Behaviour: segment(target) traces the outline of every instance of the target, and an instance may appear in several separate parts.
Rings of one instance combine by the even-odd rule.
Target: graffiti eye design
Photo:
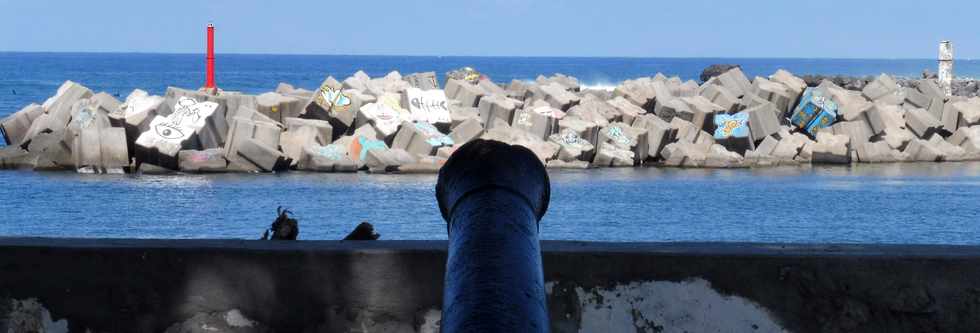
[[[180,139],[184,137],[184,135],[180,128],[171,124],[162,123],[155,126],[155,130],[158,136],[168,140],[175,140]]]

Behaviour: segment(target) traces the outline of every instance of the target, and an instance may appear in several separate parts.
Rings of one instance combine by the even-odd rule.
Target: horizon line
[[[747,60],[769,59],[778,60],[891,60],[900,61],[904,60],[931,61],[938,61],[938,59],[922,58],[893,58],[853,57],[799,57],[773,56],[759,57],[737,56],[728,57],[712,56],[687,57],[683,56],[586,56],[578,55],[572,56],[540,55],[448,55],[376,54],[358,53],[350,54],[283,53],[237,52],[229,52],[225,53],[217,52],[216,55],[273,56],[315,56],[338,57],[401,57],[424,58],[560,58],[617,59],[724,59]],[[118,51],[36,51],[0,50],[0,54],[108,54],[135,55],[197,55],[204,56],[204,52],[199,53],[179,52],[168,52]],[[973,61],[973,58],[962,58],[957,60]]]

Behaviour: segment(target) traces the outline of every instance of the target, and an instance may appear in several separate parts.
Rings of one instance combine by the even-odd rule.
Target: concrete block
[[[627,149],[611,144],[606,144],[598,146],[592,165],[594,167],[631,167],[635,165],[635,153]]]
[[[478,104],[478,113],[481,120],[488,128],[492,128],[492,118],[498,118],[508,123],[512,121],[514,113],[522,103],[519,101],[505,96],[497,95],[488,95],[481,99]]]
[[[588,141],[593,145],[597,144],[599,130],[601,127],[595,123],[573,116],[568,115],[559,121],[558,129],[558,133],[567,129],[576,132],[578,136]]]
[[[565,116],[564,112],[549,106],[541,106],[530,109],[528,108],[521,109],[516,112],[511,126],[515,129],[524,131],[541,140],[545,140],[558,129],[558,122]]]
[[[710,82],[702,85],[699,95],[704,97],[711,102],[721,107],[727,111],[733,111],[737,109],[739,100],[739,96],[729,90],[726,87]]]
[[[850,142],[870,142],[873,135],[871,126],[867,122],[862,119],[859,119],[854,121],[845,121],[836,123],[831,127],[833,134],[844,135],[850,138]]]
[[[169,87],[165,95],[165,101],[157,110],[157,115],[168,116],[178,109],[177,104],[181,98],[188,98],[200,102],[210,102],[217,103],[218,107],[212,112],[211,116],[205,119],[205,125],[200,129],[196,131],[199,148],[218,148],[224,146],[229,126],[228,120],[234,117],[244,108],[251,110],[257,110],[258,104],[255,96],[228,92],[223,92],[218,95],[214,95],[203,91],[193,91]]]
[[[180,168],[180,172],[191,173],[217,173],[226,172],[228,163],[224,156],[224,150],[220,149],[196,150],[183,150],[179,152]]]
[[[300,161],[297,166],[299,170],[319,172],[354,172],[358,169],[358,165],[348,155],[348,147],[341,144],[331,144],[324,146],[317,146],[319,145],[305,147]]]
[[[866,85],[862,91],[862,93],[867,99],[878,102],[879,101],[886,104],[895,105],[900,103],[904,98],[902,95],[901,88],[891,76],[884,74],[882,74],[875,80]]]
[[[350,77],[346,78],[342,83],[342,90],[352,89],[362,91],[367,91],[367,85],[371,78],[367,74],[360,70],[359,70]]]
[[[507,92],[506,90],[490,80],[490,79],[484,76],[479,79],[477,86],[481,88],[485,93],[485,95],[495,94],[497,95],[506,96]]]
[[[380,101],[376,103],[370,103],[360,108],[357,123],[359,127],[369,124],[381,134],[381,137],[387,138],[395,135],[403,122],[408,121],[414,118],[409,112],[397,105]]]
[[[565,86],[555,83],[551,83],[544,85],[540,85],[536,87],[538,89],[529,89],[529,92],[536,91],[530,96],[524,100],[542,100],[549,103],[553,107],[562,111],[568,111],[570,108],[579,103],[580,97],[568,91]]]
[[[716,144],[711,146],[706,155],[706,158],[703,166],[709,168],[736,168],[744,166],[744,159],[741,154],[729,151],[726,147]]]
[[[275,147],[273,147],[255,138],[250,138],[241,142],[237,151],[238,156],[243,158],[256,166],[263,172],[274,172],[288,169],[292,161]]]
[[[752,91],[752,84],[744,74],[739,67],[735,67],[716,77],[717,83],[725,88],[729,91],[737,98],[749,93]]]
[[[479,101],[486,93],[478,86],[469,82],[450,78],[447,80],[446,85],[445,94],[447,98],[459,101],[461,106],[471,107],[475,107],[479,105]]]
[[[381,150],[385,150],[389,149],[387,145],[383,141],[374,139],[369,136],[361,135],[355,135],[348,145],[348,154],[355,163],[359,166],[363,165],[366,160],[368,152],[376,149]]]
[[[417,162],[417,159],[411,154],[401,149],[394,148],[386,150],[377,149],[368,151],[366,157],[365,164],[368,168],[369,172],[376,173],[380,173],[397,171],[400,166],[413,164]]]
[[[433,124],[450,124],[452,120],[445,93],[441,90],[423,90],[416,88],[407,88],[402,95],[402,104],[407,108],[411,115],[411,121],[426,122]]]
[[[836,121],[838,105],[830,97],[826,89],[816,88],[810,88],[806,90],[801,98],[800,104],[796,107],[790,120],[791,124],[813,136],[820,128],[825,128],[829,127]]]
[[[65,81],[58,89],[55,95],[47,99],[42,105],[43,108],[47,114],[57,119],[59,123],[66,124],[69,120],[71,106],[80,100],[87,99],[94,95],[90,89],[72,81]]]
[[[326,121],[313,119],[293,118],[284,118],[284,124],[287,131],[295,131],[307,126],[314,129],[316,133],[316,141],[320,146],[332,143],[332,126]]]
[[[455,142],[452,138],[442,133],[433,125],[425,122],[421,122],[411,123],[407,122],[403,124],[392,142],[391,149],[402,149],[412,154],[425,156],[434,155],[437,149],[446,146],[453,146]]]
[[[904,104],[909,105],[913,108],[918,108],[927,109],[931,103],[932,99],[915,89],[907,88],[905,92],[905,99]]]
[[[706,148],[704,146],[688,142],[676,142],[666,145],[661,154],[663,157],[663,165],[674,167],[700,167],[705,165],[710,147]]]
[[[798,93],[794,94],[788,87],[780,83],[770,81],[770,80],[760,77],[756,77],[753,82],[752,85],[751,95],[756,95],[773,104],[779,112],[779,115],[793,111],[790,109],[795,106],[795,99]]]
[[[411,87],[423,90],[430,90],[439,89],[439,84],[435,72],[429,72],[415,73],[402,77]]]
[[[740,112],[747,114],[749,118],[748,123],[752,142],[759,142],[767,137],[777,133],[781,129],[780,125],[779,116],[782,112],[776,109],[775,105],[771,103],[767,103],[752,107]]]
[[[566,90],[576,92],[581,90],[581,86],[577,78],[558,73],[557,73],[550,77],[544,77],[543,75],[539,75],[536,79],[535,82],[540,85],[546,85],[554,83],[563,86]]]
[[[930,79],[925,79],[917,81],[917,89],[918,91],[931,99],[945,99],[945,94],[942,88],[941,89],[936,80]]]
[[[130,155],[128,149],[126,129],[118,127],[111,127],[109,128],[104,128],[100,130],[101,158],[101,168],[102,172],[112,174],[118,174],[123,173],[126,168],[130,167]]]
[[[783,84],[791,94],[791,107],[799,98],[799,97],[807,87],[806,83],[803,79],[798,77],[787,71],[780,69],[770,76],[769,80],[773,82]]]
[[[718,114],[723,114],[729,110],[711,102],[702,96],[695,96],[697,97],[683,98],[679,99],[686,103],[688,107],[676,109],[675,117],[690,122],[697,128],[705,130],[714,131],[714,126],[713,119]]]
[[[321,145],[317,139],[317,132],[315,128],[308,126],[303,126],[296,129],[282,132],[280,136],[280,142],[279,144],[284,154],[291,159],[292,165],[294,166],[302,159],[302,152],[305,147],[316,145]]]
[[[605,101],[590,97],[586,97],[581,99],[579,104],[574,106],[567,111],[567,116],[576,117],[585,121],[591,122],[601,127],[607,125],[611,122],[622,121],[624,117],[621,110],[613,105]],[[637,109],[631,109],[626,112],[636,111]]]
[[[932,143],[926,140],[918,139],[913,139],[908,143],[903,152],[908,155],[911,160],[923,162],[938,162],[943,158],[943,154],[941,150]]]
[[[826,131],[822,131],[817,133],[817,141],[812,150],[812,163],[817,164],[850,164],[852,155],[850,145],[850,138],[845,135],[838,135],[832,134]]]
[[[642,129],[636,129],[624,123],[613,123],[599,130],[598,148],[604,148],[605,146],[612,145],[631,151],[634,157],[634,164],[641,162],[649,156],[649,147],[647,144],[646,131]]]
[[[135,142],[136,157],[140,164],[144,162],[177,170],[177,155],[180,150],[190,147],[193,143],[192,139],[197,132],[206,126],[207,120],[218,108],[218,103],[212,102],[199,102],[193,99],[181,96],[173,107],[175,111],[166,117],[155,116],[149,125],[149,129],[141,134]]]
[[[484,131],[484,127],[478,119],[470,119],[461,123],[453,129],[449,136],[452,141],[456,144],[464,144],[481,136]]]
[[[272,92],[256,95],[257,111],[277,122],[282,122],[287,118],[295,118],[300,116],[305,111],[306,101],[296,97],[283,95]]]
[[[751,134],[749,125],[750,115],[744,112],[740,112],[735,114],[729,115],[723,114],[717,115],[714,119],[716,129],[713,134],[714,141],[723,146],[728,150],[744,155],[746,151],[754,149],[754,141]]]
[[[655,115],[647,114],[636,119],[630,127],[646,130],[646,140],[645,144],[647,148],[647,156],[638,156],[641,160],[654,159],[658,159],[662,150],[669,142],[673,141],[677,131],[673,129],[670,124]]]
[[[302,116],[304,118],[324,120],[329,121],[333,129],[333,140],[335,140],[353,128],[356,115],[362,106],[372,103],[376,101],[375,97],[368,95],[362,93],[363,89],[359,90],[337,90],[325,81],[314,93],[313,97],[308,101]],[[351,82],[362,82],[356,79]],[[348,86],[346,80],[344,86]]]
[[[24,142],[29,130],[32,124],[43,112],[43,107],[36,104],[31,104],[26,107],[0,121],[0,133],[4,137],[6,145],[18,145]]]
[[[920,138],[927,139],[942,128],[942,123],[931,114],[923,109],[914,109],[906,111],[905,118],[907,128]]]
[[[625,123],[631,124],[638,117],[647,113],[647,111],[624,98],[620,96],[621,97],[616,97],[606,102],[606,103],[614,108],[616,112],[620,114],[620,120]]]
[[[558,155],[559,159],[566,162],[581,161],[590,161],[594,153],[595,146],[587,140],[583,139],[577,132],[571,129],[565,129],[558,133],[554,134],[549,137],[549,141],[553,142],[561,146]]]

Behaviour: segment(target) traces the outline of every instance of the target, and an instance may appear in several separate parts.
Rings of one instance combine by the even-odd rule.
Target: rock
[[[165,333],[209,333],[213,332],[246,333],[267,333],[273,331],[267,327],[247,318],[238,309],[233,309],[226,312],[202,313],[198,313],[186,320],[168,327]]]
[[[502,120],[507,123],[511,123],[514,113],[523,103],[517,100],[505,96],[497,95],[488,95],[480,100],[478,108],[479,118],[488,129],[492,127],[492,119],[497,118]]]
[[[411,87],[423,90],[432,90],[439,89],[439,84],[435,72],[424,72],[420,73],[415,73],[402,77]]]
[[[828,131],[820,131],[817,135],[817,141],[812,148],[812,163],[817,164],[849,164],[851,161],[850,138],[845,135],[836,135],[832,134]]]
[[[362,222],[349,234],[342,240],[347,241],[369,241],[378,240],[381,235],[375,232],[373,225],[367,222]]]
[[[731,115],[722,114],[715,117],[714,120],[716,127],[713,135],[714,141],[723,146],[730,151],[736,152],[741,155],[744,155],[746,151],[754,149],[754,141],[751,135],[749,127],[749,114],[741,112]]]
[[[402,95],[402,104],[407,107],[411,115],[411,121],[426,122],[433,124],[450,124],[452,121],[449,110],[445,92],[441,90],[430,90],[424,91],[417,88],[407,88]]]
[[[575,131],[571,129],[566,129],[550,136],[548,140],[562,146],[558,153],[558,158],[563,161],[567,162],[582,161],[589,161],[593,157],[595,146],[588,141],[584,139]]]
[[[923,109],[910,109],[905,114],[905,119],[907,127],[910,130],[917,136],[923,139],[927,139],[942,128],[942,123],[931,114]]]
[[[403,149],[412,154],[425,156],[434,155],[437,149],[441,147],[454,145],[454,140],[450,137],[438,131],[438,129],[431,124],[424,122],[417,122],[415,123],[405,122],[394,138],[391,147],[393,149]]]
[[[452,141],[456,144],[464,144],[472,140],[480,137],[484,131],[484,127],[478,119],[470,119],[461,123],[453,129],[449,136]]]
[[[348,147],[340,144],[330,144],[325,146],[316,145],[304,147],[302,153],[300,160],[297,165],[298,170],[321,172],[353,172],[357,171],[358,167],[357,163],[348,156]]]
[[[732,64],[714,64],[704,69],[699,77],[702,82],[706,82],[712,78],[719,76],[722,74],[727,72],[732,69],[736,68],[740,68],[740,65]]]
[[[447,81],[452,80],[462,81],[467,82],[472,84],[476,84],[483,76],[480,72],[470,67],[465,67],[450,71],[445,74]]]
[[[224,150],[220,149],[210,149],[201,151],[195,150],[183,150],[178,153],[179,161],[180,171],[187,173],[218,173],[227,171],[227,161],[224,157]]]
[[[796,107],[790,120],[791,124],[804,131],[812,135],[816,134],[817,130],[831,126],[836,121],[838,104],[832,100],[826,89],[820,88],[808,88],[802,97],[800,104]]]
[[[165,117],[155,116],[149,125],[149,129],[141,134],[135,142],[135,153],[138,163],[148,163],[176,170],[178,166],[177,154],[181,149],[193,147],[193,139],[197,132],[205,127],[208,119],[218,108],[218,103],[212,102],[200,102],[187,97],[180,97],[173,107],[174,112]]]
[[[43,113],[43,108],[39,105],[35,104],[31,104],[26,107],[0,121],[0,133],[4,138],[7,146],[23,143],[30,128],[33,121]]]
[[[460,106],[471,107],[475,107],[479,105],[479,100],[486,94],[481,88],[474,84],[469,82],[451,78],[447,80],[445,91],[446,97],[460,102]]]

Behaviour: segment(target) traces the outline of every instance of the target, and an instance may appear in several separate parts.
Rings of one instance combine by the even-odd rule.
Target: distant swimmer
[[[13,95],[17,95],[17,94],[16,90],[13,89],[11,90]]]

